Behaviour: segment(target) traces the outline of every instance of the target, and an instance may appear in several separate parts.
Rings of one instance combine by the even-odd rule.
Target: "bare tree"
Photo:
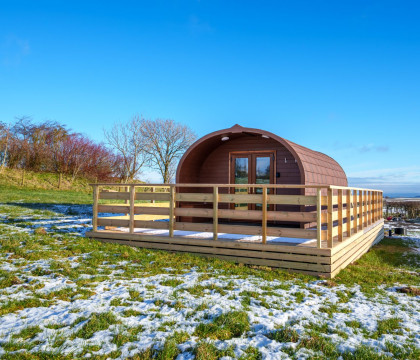
[[[188,127],[172,120],[157,119],[155,120],[144,120],[142,131],[143,137],[148,145],[146,150],[150,156],[149,163],[150,167],[158,171],[161,175],[164,183],[168,183],[174,180],[177,163],[184,153],[194,141],[196,137],[195,133]]]
[[[125,182],[133,180],[141,171],[142,167],[146,164],[149,158],[149,152],[146,151],[147,144],[142,134],[142,127],[144,126],[145,120],[137,115],[136,114],[128,123],[115,123],[110,131],[103,130],[107,142],[120,156],[123,162],[122,173],[122,178]]]
[[[5,123],[0,122],[0,160],[1,158],[0,172],[2,172],[5,166],[7,157],[8,155],[8,150],[10,138],[10,126]]]

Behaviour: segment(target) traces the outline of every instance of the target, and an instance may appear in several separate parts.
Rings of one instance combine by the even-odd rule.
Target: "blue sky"
[[[36,120],[56,120],[97,140],[103,140],[103,128],[109,128],[113,122],[126,120],[137,113],[149,118],[170,118],[189,125],[199,136],[235,124],[269,130],[285,138],[334,157],[344,168],[352,185],[378,187],[390,192],[420,192],[419,130],[420,124],[420,3],[416,1],[152,1],[0,1],[0,120],[11,121],[15,116],[30,115]]]

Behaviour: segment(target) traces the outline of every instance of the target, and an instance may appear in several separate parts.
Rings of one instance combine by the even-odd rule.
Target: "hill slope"
[[[22,187],[22,180],[24,188],[33,189],[57,190],[59,183],[59,175],[55,173],[43,173],[27,171],[23,172],[22,170],[10,169],[5,168],[0,174],[0,186],[13,187]],[[72,181],[70,176],[63,175],[61,181],[60,190],[70,190],[80,192],[91,192],[91,187],[88,185],[93,181],[88,179],[79,177]]]

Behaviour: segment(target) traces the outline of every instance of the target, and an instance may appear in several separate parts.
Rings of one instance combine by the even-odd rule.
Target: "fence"
[[[268,236],[307,239],[316,239],[316,247],[321,248],[325,247],[330,248],[365,229],[383,218],[383,203],[382,192],[377,190],[333,186],[254,184],[131,184],[121,188],[121,184],[92,184],[94,196],[93,209],[93,232],[98,231],[98,226],[127,228],[129,233],[134,234],[136,228],[166,229],[169,237],[174,237],[174,230],[213,232],[213,240],[218,240],[218,233],[226,233],[261,236],[261,243],[266,245]],[[301,191],[301,195],[280,195],[275,192],[280,189],[295,190]],[[151,215],[167,217],[168,221],[145,220],[140,215]],[[235,210],[231,204],[248,204],[248,210]],[[300,211],[290,211],[277,210],[280,206],[284,207],[291,206],[298,207]],[[123,216],[98,217],[98,213],[127,214]],[[182,221],[184,217],[206,219],[202,222]],[[124,201],[124,204],[101,204],[100,200],[115,201]],[[114,187],[121,191],[100,191],[105,187]],[[246,192],[232,193],[233,189],[246,188]],[[235,224],[235,220],[247,222],[243,224]],[[158,202],[167,202],[167,207],[163,206]],[[305,193],[314,193],[317,195],[305,195]],[[290,227],[291,223],[300,228]],[[254,210],[258,206],[261,210]]]

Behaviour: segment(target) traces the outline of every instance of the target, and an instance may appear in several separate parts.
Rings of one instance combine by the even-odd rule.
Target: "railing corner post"
[[[99,185],[93,185],[93,209],[92,223],[93,231],[97,232],[98,216],[98,212],[99,192]]]
[[[327,193],[328,202],[327,209],[327,247],[332,249],[333,245],[333,240],[334,236],[333,231],[333,189],[329,186]]]
[[[218,190],[218,186],[214,186],[213,189],[213,240],[217,240],[218,238],[218,197],[219,199]]]
[[[129,200],[129,230],[130,234],[133,234],[134,232],[135,216],[135,187],[134,185],[130,185]]]
[[[262,187],[262,243],[265,244],[266,244],[267,238],[267,187]]]
[[[338,196],[337,198],[338,202],[338,206],[337,210],[338,214],[338,241],[341,242],[343,241],[343,191],[342,189],[338,189]]]
[[[322,247],[322,195],[321,188],[317,188],[317,247],[320,248]]]
[[[175,185],[171,185],[170,188],[170,195],[169,214],[169,237],[173,237],[174,233],[175,221],[174,217],[175,197]]]

